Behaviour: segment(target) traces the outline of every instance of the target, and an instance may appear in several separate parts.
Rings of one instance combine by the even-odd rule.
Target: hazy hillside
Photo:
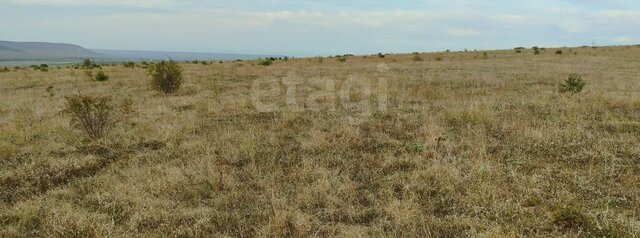
[[[169,58],[177,61],[198,60],[247,60],[270,57],[282,57],[284,56],[270,55],[258,55],[236,54],[209,53],[187,52],[152,51],[121,50],[109,50],[93,49],[91,50],[113,58],[135,60],[164,60]]]
[[[71,44],[57,43],[31,42],[20,42],[0,41],[0,60],[6,61],[11,60],[56,60],[63,59],[86,58],[105,58],[106,56],[100,54],[86,49],[80,46]]]

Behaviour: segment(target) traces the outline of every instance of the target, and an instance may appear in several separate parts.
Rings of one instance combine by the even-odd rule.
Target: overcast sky
[[[401,52],[476,49],[501,49],[522,46],[569,46],[590,45],[594,42],[599,45],[640,44],[640,0],[475,0],[435,0],[431,1],[409,0],[384,1],[306,0],[272,0],[260,1],[238,0],[228,1],[208,0],[0,0],[0,20],[3,24],[0,34],[0,40],[61,42],[78,44],[88,48],[106,49],[186,51],[226,53],[277,54],[308,56],[354,53]]]

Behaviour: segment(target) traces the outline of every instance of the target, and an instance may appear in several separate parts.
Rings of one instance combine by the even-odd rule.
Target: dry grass
[[[51,68],[48,72],[22,70],[0,73],[0,237],[205,237],[216,236],[243,237],[515,237],[583,236],[588,237],[640,237],[640,47],[564,48],[560,56],[551,48],[534,55],[532,50],[483,52],[450,53],[349,57],[342,63],[335,59],[296,59],[260,67],[255,61],[205,65],[184,64],[184,86],[173,96],[163,96],[149,88],[145,69],[119,66],[102,68],[111,77],[108,82],[94,82],[81,70]],[[258,112],[251,102],[251,84],[258,78],[283,78],[293,74],[305,79],[332,78],[340,89],[351,74],[364,79],[387,78],[388,108],[364,116],[336,103],[335,110]],[[117,127],[101,141],[91,141],[69,126],[69,118],[63,114],[64,97],[78,93],[111,96],[116,104],[132,100],[133,117]],[[588,82],[582,94],[558,94],[558,84],[575,72]],[[297,89],[300,106],[321,86],[303,83]],[[376,70],[381,62],[387,65],[389,72]],[[356,90],[351,98],[367,96]],[[374,99],[380,88],[373,87]]]

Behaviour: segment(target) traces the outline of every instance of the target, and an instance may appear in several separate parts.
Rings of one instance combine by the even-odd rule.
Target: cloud
[[[635,42],[635,40],[633,38],[624,36],[620,36],[622,37],[617,37],[612,39],[613,42],[621,44],[630,44]]]

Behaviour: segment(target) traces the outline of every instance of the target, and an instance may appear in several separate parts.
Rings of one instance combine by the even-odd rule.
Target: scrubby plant
[[[165,94],[170,94],[175,92],[181,87],[183,80],[182,74],[183,70],[179,64],[172,60],[168,61],[163,61],[157,64],[150,65],[148,73],[151,77],[151,84],[153,88]]]
[[[385,58],[385,55],[381,53],[379,53],[376,55],[380,58]]]
[[[6,67],[3,68],[0,68],[0,73],[7,72],[11,71]]]
[[[532,47],[533,50],[535,55],[539,55],[541,52],[540,53],[540,48],[536,46]]]
[[[583,89],[586,84],[586,83],[582,78],[582,77],[576,74],[571,74],[565,82],[560,85],[560,92],[563,93],[568,93],[566,92],[573,93],[580,93]]]
[[[86,68],[88,68],[94,65],[93,64],[93,63],[91,59],[84,59],[83,62],[82,66]]]
[[[263,66],[268,66],[273,64],[273,60],[270,59],[270,58],[266,58],[268,59],[260,60],[258,61],[258,65]]]
[[[425,146],[423,144],[419,143],[412,143],[407,146],[407,150],[411,153],[415,153],[420,154],[425,152],[426,150]]]
[[[555,54],[559,55],[563,54],[563,51],[561,50],[556,50]]]
[[[127,62],[122,65],[126,68],[135,68],[136,64],[133,62]]]
[[[72,126],[83,131],[90,139],[95,140],[102,138],[114,125],[117,119],[110,97],[93,97],[79,94],[79,95],[70,96],[66,97],[66,106],[64,112],[71,116],[71,122]]]
[[[347,61],[347,58],[344,56],[338,56],[337,59],[340,63],[343,63]]]
[[[109,78],[110,77],[103,72],[104,71],[99,71],[96,75],[94,79],[97,81],[107,81]]]
[[[423,59],[418,53],[414,53],[414,55],[412,59],[413,61],[418,62],[423,61]]]

